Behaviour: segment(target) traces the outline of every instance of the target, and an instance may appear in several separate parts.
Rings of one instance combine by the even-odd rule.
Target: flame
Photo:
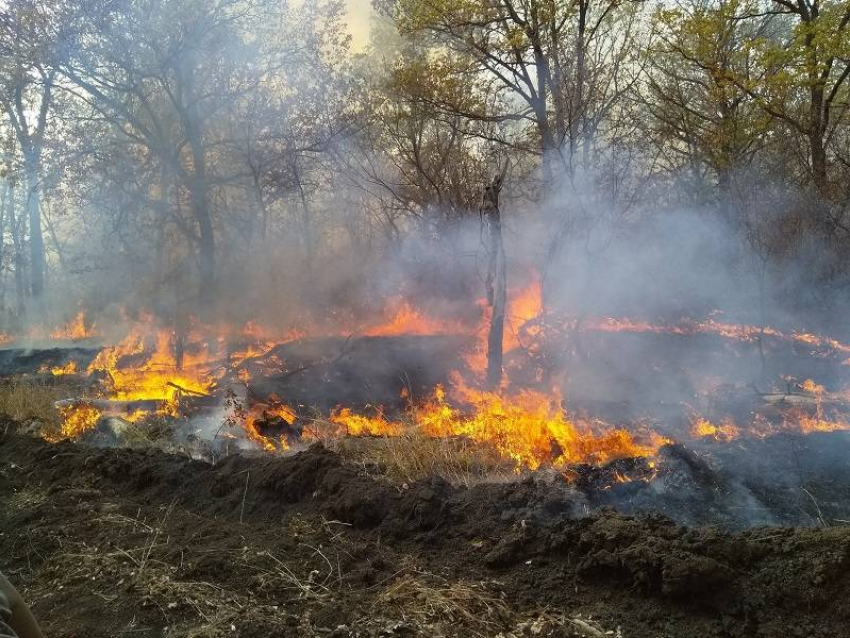
[[[825,419],[819,415],[815,416],[800,415],[797,421],[800,431],[805,434],[810,434],[816,432],[833,432],[850,430],[850,423],[843,420],[838,420],[834,421]]]
[[[729,441],[738,438],[740,431],[733,421],[729,420],[725,420],[719,425],[715,425],[706,419],[699,417],[694,420],[691,430],[691,435],[696,438],[711,438],[717,441]]]
[[[91,404],[86,402],[82,402],[72,407],[64,407],[60,409],[60,413],[63,419],[61,434],[61,438],[75,438],[94,428],[102,416],[102,412]]]
[[[257,426],[258,421],[278,418],[291,425],[297,421],[297,415],[293,409],[286,404],[276,403],[272,405],[262,404],[253,407],[245,417],[244,426],[248,438],[259,444],[265,451],[272,452],[286,450],[290,448],[289,442],[285,436],[274,438],[264,435],[260,432]]]
[[[50,338],[60,340],[80,340],[90,338],[96,336],[96,324],[87,325],[84,311],[80,310],[74,318],[68,323],[55,329],[50,332]]]
[[[172,334],[165,330],[158,330],[152,339],[135,329],[116,346],[102,350],[88,367],[88,374],[102,373],[108,376],[112,384],[111,399],[123,401],[146,400],[163,402],[168,408],[167,413],[174,413],[181,393],[206,395],[211,389],[213,384],[201,368],[210,358],[205,355],[184,355],[183,367],[178,371]],[[133,363],[124,363],[125,358]]]
[[[438,387],[429,402],[415,409],[415,420],[424,433],[435,437],[464,436],[478,442],[491,444],[505,458],[512,459],[518,468],[536,469],[544,464],[562,465],[587,462],[604,463],[620,458],[652,455],[665,441],[660,437],[651,434],[646,443],[638,443],[629,431],[600,423],[578,423],[568,419],[560,404],[561,400],[557,393],[549,395],[529,390],[522,390],[509,395],[477,390],[467,386],[455,375],[454,392],[472,409],[462,411],[451,406],[446,399],[444,390]]]
[[[408,301],[399,297],[391,298],[385,310],[389,317],[372,326],[368,326],[362,331],[365,336],[433,335],[452,334],[464,334],[468,332],[469,328],[458,322],[447,321],[442,318],[429,316],[421,310],[417,309]]]
[[[710,319],[703,321],[684,318],[677,324],[654,324],[647,321],[628,318],[608,318],[588,320],[583,326],[585,329],[603,332],[627,332],[638,333],[671,334],[685,336],[697,334],[714,334],[727,339],[746,342],[752,342],[764,337],[768,337],[780,340],[791,341],[821,348],[827,348],[842,354],[850,354],[850,346],[832,338],[808,333],[792,332],[788,333],[772,327],[720,322]],[[850,358],[844,362],[850,366]]]
[[[512,292],[508,298],[508,320],[509,328],[506,332],[503,344],[503,350],[509,351],[521,346],[521,335],[522,329],[526,324],[540,316],[543,312],[542,285],[538,278],[534,278],[531,284],[521,289]]]
[[[825,387],[816,383],[811,379],[807,379],[800,386],[802,390],[808,393],[813,394],[817,396],[822,396],[825,392]]]
[[[331,423],[343,427],[345,433],[351,436],[397,436],[402,433],[403,427],[400,423],[388,421],[380,410],[377,415],[372,417],[356,414],[350,408],[336,408],[328,418]]]
[[[180,348],[174,332],[156,326],[152,318],[142,318],[117,345],[103,349],[84,372],[105,378],[105,399],[150,402],[155,408],[135,408],[123,418],[134,421],[154,414],[180,416],[184,396],[211,394],[229,371],[245,383],[282,364],[273,351],[279,344],[304,337],[358,333],[369,336],[464,334],[474,337],[474,347],[462,356],[470,371],[479,374],[486,368],[487,335],[491,311],[485,300],[478,300],[478,320],[467,323],[442,319],[400,296],[388,298],[379,317],[371,322],[351,320],[346,331],[317,322],[302,329],[272,329],[257,323],[204,325],[194,321]],[[449,394],[439,385],[423,403],[411,406],[402,418],[387,417],[381,409],[362,415],[343,405],[335,408],[324,423],[337,434],[352,436],[397,436],[412,429],[432,437],[463,437],[495,448],[503,458],[512,460],[518,469],[547,465],[564,466],[577,463],[604,463],[626,457],[651,457],[668,440],[651,431],[631,432],[619,426],[566,414],[560,394],[503,387],[500,392],[487,392],[468,386],[459,374],[452,375]],[[598,318],[580,322],[583,330],[681,335],[710,334],[745,343],[769,337],[850,354],[850,347],[830,338],[807,333],[783,332],[771,327],[685,319],[673,324],[657,324],[634,318]],[[757,415],[747,427],[726,419],[716,424],[702,417],[691,419],[692,437],[727,442],[742,436],[766,436],[777,431],[826,432],[850,429],[840,415],[823,416],[819,403],[838,398],[810,379],[799,385],[803,391],[817,398],[817,415],[785,413],[781,425]],[[521,348],[534,352],[552,317],[544,314],[541,279],[533,276],[528,285],[509,291],[503,348],[506,353]],[[298,418],[294,411],[280,401],[254,406],[241,416],[246,436],[268,451],[288,449],[291,441],[285,436],[276,437],[261,433],[261,421],[276,417],[293,426]],[[62,411],[68,436],[74,436],[94,426],[105,411],[82,402]],[[95,324],[88,325],[82,310],[71,322],[49,333],[55,339],[81,339],[94,335]],[[49,370],[57,376],[78,372],[74,362]]]
[[[506,315],[506,326],[503,336],[503,352],[509,352],[520,347],[526,347],[530,344],[523,342],[528,337],[534,338],[539,332],[539,327],[529,328],[526,324],[541,316],[543,311],[542,294],[542,285],[539,278],[534,277],[529,285],[523,288],[515,288],[508,291]],[[487,363],[488,337],[489,326],[493,311],[488,305],[486,299],[479,299],[477,303],[481,311],[481,320],[476,333],[476,344],[461,357],[468,369],[481,377],[486,369]]]
[[[77,368],[77,364],[75,361],[71,361],[62,366],[56,366],[43,371],[47,371],[54,376],[60,376],[77,374],[78,370]]]

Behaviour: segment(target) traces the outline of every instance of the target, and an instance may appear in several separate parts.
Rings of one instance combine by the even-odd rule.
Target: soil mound
[[[658,514],[631,518],[606,509],[586,515],[586,499],[560,477],[542,472],[521,481],[461,488],[434,477],[401,488],[368,476],[319,445],[288,458],[231,456],[214,465],[152,451],[86,448],[72,443],[51,445],[25,436],[0,438],[0,544],[5,568],[21,584],[53,636],[117,635],[134,622],[146,629],[140,635],[197,635],[246,635],[340,635],[597,635],[590,632],[621,629],[623,636],[843,636],[850,618],[850,528],[808,529],[756,528],[735,535],[713,528],[685,528]]]

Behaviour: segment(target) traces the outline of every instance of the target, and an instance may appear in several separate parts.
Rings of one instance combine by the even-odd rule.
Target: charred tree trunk
[[[480,211],[483,233],[487,241],[488,265],[486,284],[488,304],[492,310],[488,341],[486,383],[489,388],[495,390],[501,386],[503,367],[503,339],[507,299],[507,286],[506,259],[503,242],[499,204],[499,196],[505,172],[495,177],[492,183],[485,186]]]

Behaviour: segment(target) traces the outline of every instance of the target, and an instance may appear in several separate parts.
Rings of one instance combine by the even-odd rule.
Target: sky
[[[371,0],[346,0],[346,5],[348,16],[347,22],[349,31],[352,36],[352,47],[356,52],[364,49],[368,42],[368,38],[372,11],[372,5]]]

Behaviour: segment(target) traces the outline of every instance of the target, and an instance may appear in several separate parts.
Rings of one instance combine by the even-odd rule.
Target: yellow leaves
[[[527,36],[524,30],[517,26],[515,26],[508,29],[506,33],[506,40],[507,44],[510,48],[520,50],[527,46],[528,42]]]
[[[388,86],[389,90],[408,100],[420,101],[429,104],[450,106],[454,109],[469,113],[485,114],[487,109],[485,99],[475,79],[474,66],[471,60],[444,52],[432,52],[432,55],[403,58],[395,67]]]
[[[478,23],[494,17],[492,6],[479,0],[400,0],[398,4],[397,25],[400,32],[408,34],[431,29],[439,29],[451,24]]]

